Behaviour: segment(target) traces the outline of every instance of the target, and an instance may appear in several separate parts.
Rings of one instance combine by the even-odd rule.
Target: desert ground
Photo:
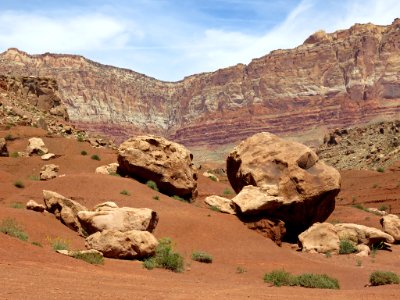
[[[231,187],[226,179],[217,183],[199,174],[198,186],[200,195],[194,203],[185,203],[163,195],[132,179],[115,176],[95,174],[95,167],[117,161],[117,152],[111,149],[93,148],[87,143],[61,137],[47,136],[45,131],[36,128],[16,126],[8,130],[0,130],[0,138],[10,134],[17,139],[8,142],[8,152],[24,151],[31,136],[41,137],[50,151],[58,156],[49,162],[42,161],[39,156],[27,157],[0,157],[0,221],[6,218],[13,218],[22,225],[29,238],[27,242],[0,233],[0,299],[203,299],[398,299],[400,285],[391,285],[376,287],[366,287],[371,272],[378,270],[400,272],[400,245],[392,245],[392,252],[381,250],[368,257],[358,257],[354,254],[327,256],[296,251],[296,245],[285,243],[280,247],[244,225],[234,216],[212,211],[203,202],[205,197],[213,194],[222,195],[224,190]],[[113,201],[122,206],[151,208],[159,214],[159,223],[154,233],[157,238],[169,237],[174,241],[175,249],[185,257],[186,269],[182,274],[160,269],[148,270],[143,267],[141,261],[106,259],[104,265],[93,265],[56,253],[49,243],[55,239],[62,239],[68,242],[71,249],[84,249],[84,238],[60,223],[51,213],[40,213],[25,209],[24,204],[31,199],[43,204],[43,189],[54,191],[79,202],[89,208],[104,201]],[[383,205],[396,214],[400,214],[400,162],[382,172],[368,171],[342,171],[342,189],[336,200],[336,208],[327,222],[350,222],[381,228],[379,216],[353,207],[354,203],[377,208]],[[263,282],[263,274],[275,269],[284,269],[295,274],[309,272],[329,275],[339,280],[340,290],[309,289],[298,287],[272,287]],[[47,163],[60,165],[59,177],[46,181],[33,180],[39,175],[40,168]],[[191,252],[201,250],[213,255],[213,264],[203,264],[191,260]],[[18,179],[24,183],[25,188],[18,188],[13,185]],[[102,159],[97,161],[90,158],[95,153]],[[130,195],[119,194],[123,190],[129,191]],[[82,150],[87,151],[88,155],[81,155]],[[40,243],[42,247],[36,246],[31,242]],[[160,200],[152,199],[157,194]]]

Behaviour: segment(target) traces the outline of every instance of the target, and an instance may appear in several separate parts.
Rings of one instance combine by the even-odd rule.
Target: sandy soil
[[[291,244],[284,244],[281,248],[245,226],[236,217],[211,211],[202,202],[205,196],[212,194],[222,195],[225,188],[230,188],[227,182],[216,182],[199,175],[199,199],[193,204],[184,203],[160,194],[129,178],[94,174],[95,167],[116,161],[116,154],[113,150],[91,148],[89,144],[56,137],[48,137],[42,130],[20,127],[11,129],[11,134],[19,138],[9,143],[9,152],[24,151],[29,136],[42,136],[50,151],[59,156],[50,162],[60,166],[60,174],[66,175],[46,182],[34,180],[45,163],[38,157],[22,158],[0,157],[0,221],[8,217],[16,219],[29,235],[29,242],[24,242],[0,233],[0,299],[125,299],[129,298],[142,299],[320,299],[397,299],[400,291],[400,286],[366,287],[370,273],[375,270],[388,270],[400,273],[400,246],[394,244],[392,252],[378,251],[375,257],[359,258],[353,255],[327,257],[323,255],[296,252]],[[178,274],[163,270],[145,270],[140,262],[106,259],[103,266],[95,266],[55,253],[50,246],[51,241],[58,238],[67,241],[72,249],[84,249],[84,240],[55,219],[54,215],[14,208],[16,203],[24,204],[31,198],[42,204],[42,189],[52,190],[76,200],[89,208],[103,201],[115,201],[119,206],[148,207],[157,211],[161,217],[155,233],[157,238],[166,237],[172,238],[178,251],[185,256],[187,265],[184,273]],[[382,173],[363,171],[350,171],[342,172],[343,189],[339,196],[336,209],[328,220],[332,222],[354,222],[379,228],[379,216],[351,207],[354,202],[369,207],[378,207],[385,205],[395,213],[400,213],[400,172],[397,167]],[[341,289],[337,291],[299,288],[295,287],[270,287],[261,280],[265,272],[282,268],[296,274],[306,272],[325,273],[340,280]],[[202,249],[214,257],[213,264],[202,264],[190,260],[191,252]],[[25,187],[20,189],[13,186],[16,180],[22,180]],[[99,155],[102,161],[96,161],[89,158],[93,154]],[[130,196],[120,195],[121,190],[129,190]],[[0,131],[0,136],[6,136],[10,131]],[[88,151],[87,157],[80,154],[81,150]],[[39,242],[43,247],[34,246],[32,242]],[[238,267],[246,271],[238,274]],[[154,200],[153,195],[158,195],[160,200]]]

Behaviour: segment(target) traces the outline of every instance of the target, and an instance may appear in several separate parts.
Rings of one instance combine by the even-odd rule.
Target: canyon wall
[[[16,49],[10,49],[0,55],[0,74],[11,76],[27,76],[50,77],[57,81],[60,97],[67,107],[70,120],[81,128],[104,133],[114,137],[119,142],[128,136],[144,132],[159,134],[189,146],[204,145],[222,145],[235,142],[260,131],[269,131],[275,133],[294,133],[320,127],[339,127],[365,123],[379,119],[399,118],[400,112],[400,20],[396,19],[390,26],[380,26],[369,24],[357,24],[348,29],[329,34],[322,31],[313,34],[299,47],[287,50],[277,50],[246,65],[241,64],[213,72],[189,76],[178,82],[164,82],[129,70],[103,65],[78,56],[49,54],[31,55]]]

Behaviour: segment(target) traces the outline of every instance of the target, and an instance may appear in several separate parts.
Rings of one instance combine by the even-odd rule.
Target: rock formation
[[[54,78],[58,84],[58,91],[72,121],[81,127],[115,136],[121,141],[132,135],[145,132],[159,134],[186,145],[215,144],[226,144],[238,141],[260,131],[267,131],[275,133],[300,132],[307,128],[326,126],[334,128],[363,123],[378,118],[388,118],[398,116],[400,109],[400,77],[399,34],[400,20],[396,19],[390,26],[380,26],[369,24],[356,24],[349,29],[327,34],[320,31],[307,39],[304,44],[289,50],[276,50],[265,56],[255,59],[248,65],[241,64],[213,72],[194,75],[174,83],[160,81],[129,70],[102,65],[79,56],[50,54],[30,55],[16,49],[9,49],[0,55],[0,73],[16,76],[43,76]]]
[[[231,214],[236,214],[235,210],[232,208],[233,204],[232,205],[232,200],[216,195],[212,195],[205,198],[204,202],[210,206],[210,207],[215,208],[221,212]]]
[[[43,141],[41,138],[34,137],[29,139],[29,143],[26,149],[27,154],[30,155],[37,154],[41,156],[44,154],[48,153],[48,150]]]
[[[384,232],[392,236],[395,240],[395,242],[399,243],[400,241],[400,218],[396,215],[390,214],[381,218],[380,221],[381,224]]]
[[[5,157],[9,156],[9,155],[7,147],[7,143],[5,139],[6,138],[0,138],[0,156],[4,156]]]
[[[144,182],[151,180],[155,182],[158,188],[161,192],[171,196],[176,195],[185,199],[194,199],[197,195],[197,174],[194,166],[192,162],[193,156],[185,147],[176,143],[169,141],[164,138],[150,135],[146,135],[128,139],[128,140],[121,144],[118,150],[118,173],[130,176]]]

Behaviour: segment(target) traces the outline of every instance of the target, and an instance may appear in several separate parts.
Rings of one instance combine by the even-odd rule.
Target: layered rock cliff
[[[322,31],[313,34],[300,46],[294,49],[274,51],[263,57],[254,60],[248,65],[239,65],[213,72],[194,75],[177,82],[163,82],[132,71],[99,64],[80,56],[51,54],[31,55],[16,49],[10,49],[0,55],[0,74],[27,76],[44,76],[57,79],[60,96],[67,107],[70,119],[82,128],[109,134],[120,140],[129,135],[143,132],[159,134],[187,145],[216,144],[226,144],[240,140],[259,131],[269,131],[275,133],[291,133],[322,126],[337,127],[363,123],[376,119],[397,118],[400,114],[400,20],[396,19],[390,26],[363,25],[357,24],[349,29],[329,34]]]

